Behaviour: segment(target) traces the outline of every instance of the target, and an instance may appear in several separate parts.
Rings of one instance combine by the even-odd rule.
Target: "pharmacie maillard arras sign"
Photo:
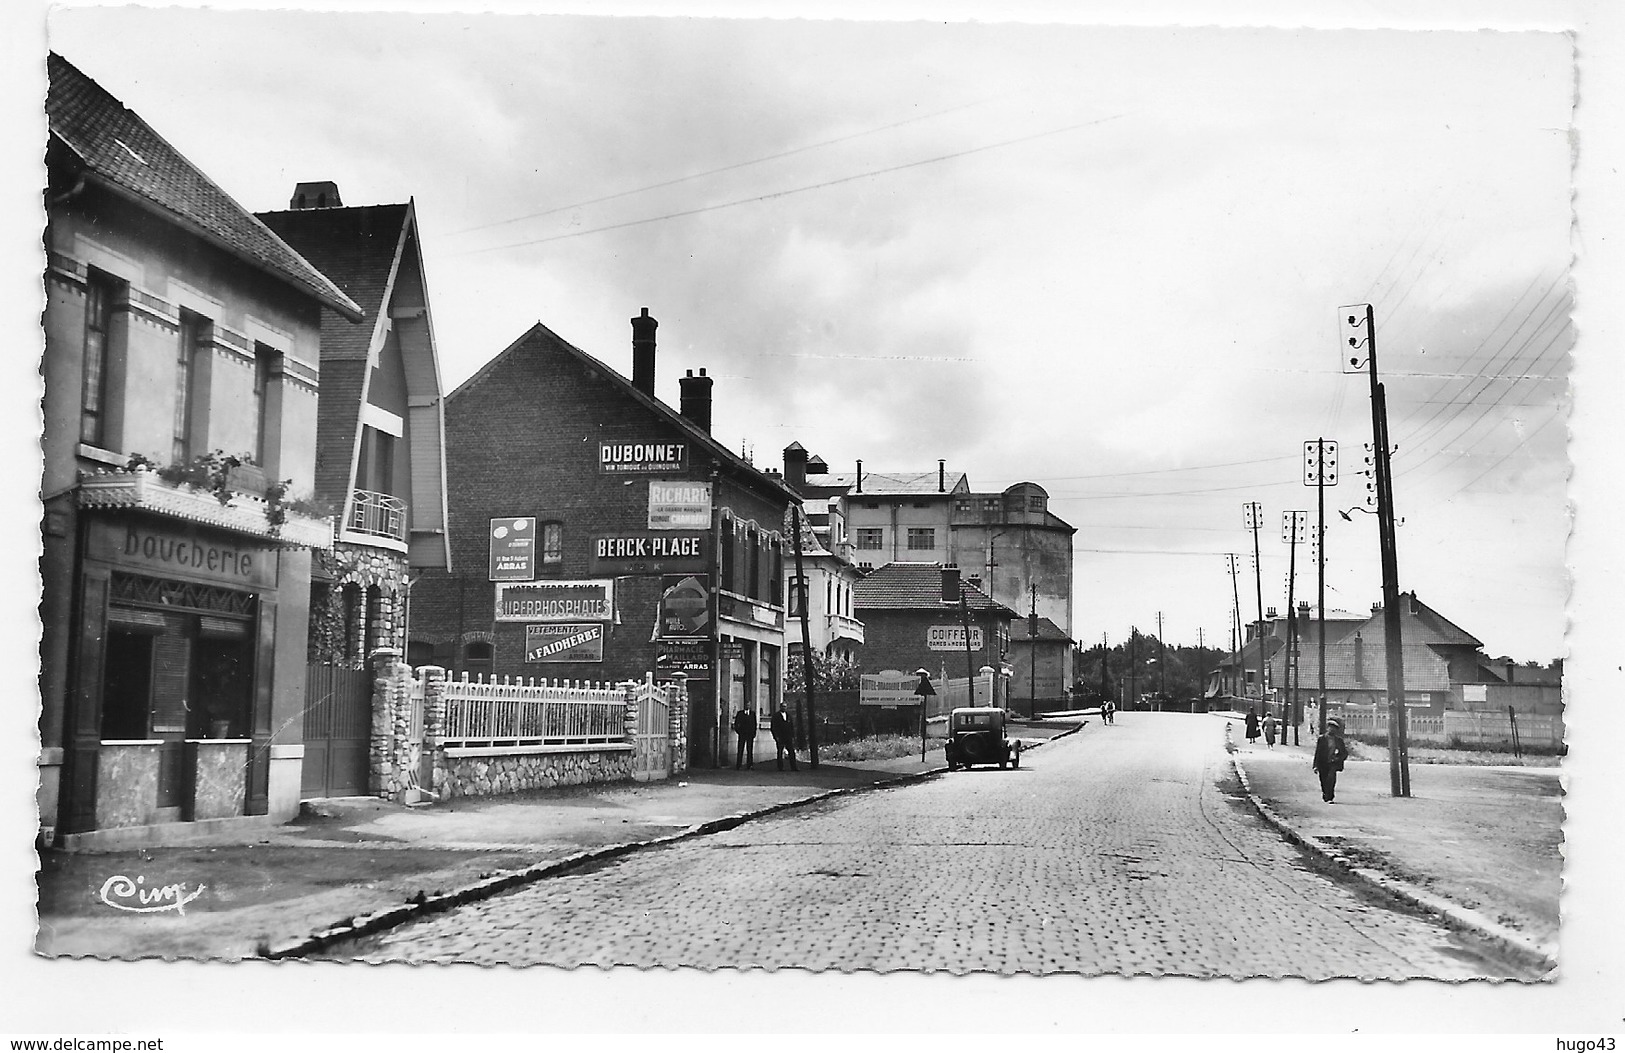
[[[607,622],[613,620],[613,580],[582,580],[497,584],[494,619],[499,622]]]

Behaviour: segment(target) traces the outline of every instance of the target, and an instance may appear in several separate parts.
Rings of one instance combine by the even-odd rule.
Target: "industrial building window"
[[[1028,505],[1029,511],[1040,512],[1045,510],[1045,498],[1041,495],[1028,495]]]
[[[547,566],[557,566],[562,564],[562,523],[555,521],[547,521],[540,524],[539,534],[542,565]]]
[[[866,528],[860,527],[855,530],[855,540],[856,548],[860,550],[878,550],[884,547],[884,533],[883,528]]]
[[[910,527],[907,533],[907,548],[912,551],[925,550],[930,550],[936,547],[934,528],[916,528]]]
[[[88,274],[86,300],[86,324],[83,353],[83,385],[81,409],[81,441],[92,445],[101,446],[105,440],[105,419],[108,397],[109,347],[114,303],[122,283],[91,267]]]

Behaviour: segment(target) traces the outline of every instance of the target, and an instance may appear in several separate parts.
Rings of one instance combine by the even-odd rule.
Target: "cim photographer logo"
[[[184,906],[193,901],[207,888],[200,884],[190,891],[186,882],[147,886],[145,876],[130,877],[123,875],[114,875],[105,881],[99,891],[99,898],[106,905],[118,910],[141,913],[152,913],[172,911],[184,916]]]

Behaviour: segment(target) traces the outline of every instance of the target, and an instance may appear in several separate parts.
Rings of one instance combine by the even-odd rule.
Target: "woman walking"
[[[1250,708],[1247,714],[1245,724],[1245,732],[1249,745],[1255,745],[1260,732],[1258,716],[1255,709]]]
[[[1263,731],[1267,746],[1272,749],[1275,745],[1277,729],[1277,718],[1272,714],[1266,714],[1262,722],[1263,726]]]

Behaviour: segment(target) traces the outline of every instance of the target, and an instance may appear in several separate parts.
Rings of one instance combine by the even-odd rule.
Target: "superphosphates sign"
[[[525,662],[532,663],[602,662],[604,650],[604,625],[600,623],[562,623],[558,624],[533,624],[525,626]]]
[[[536,622],[609,621],[613,617],[612,580],[585,580],[520,583],[497,583],[494,617],[497,622]]]

